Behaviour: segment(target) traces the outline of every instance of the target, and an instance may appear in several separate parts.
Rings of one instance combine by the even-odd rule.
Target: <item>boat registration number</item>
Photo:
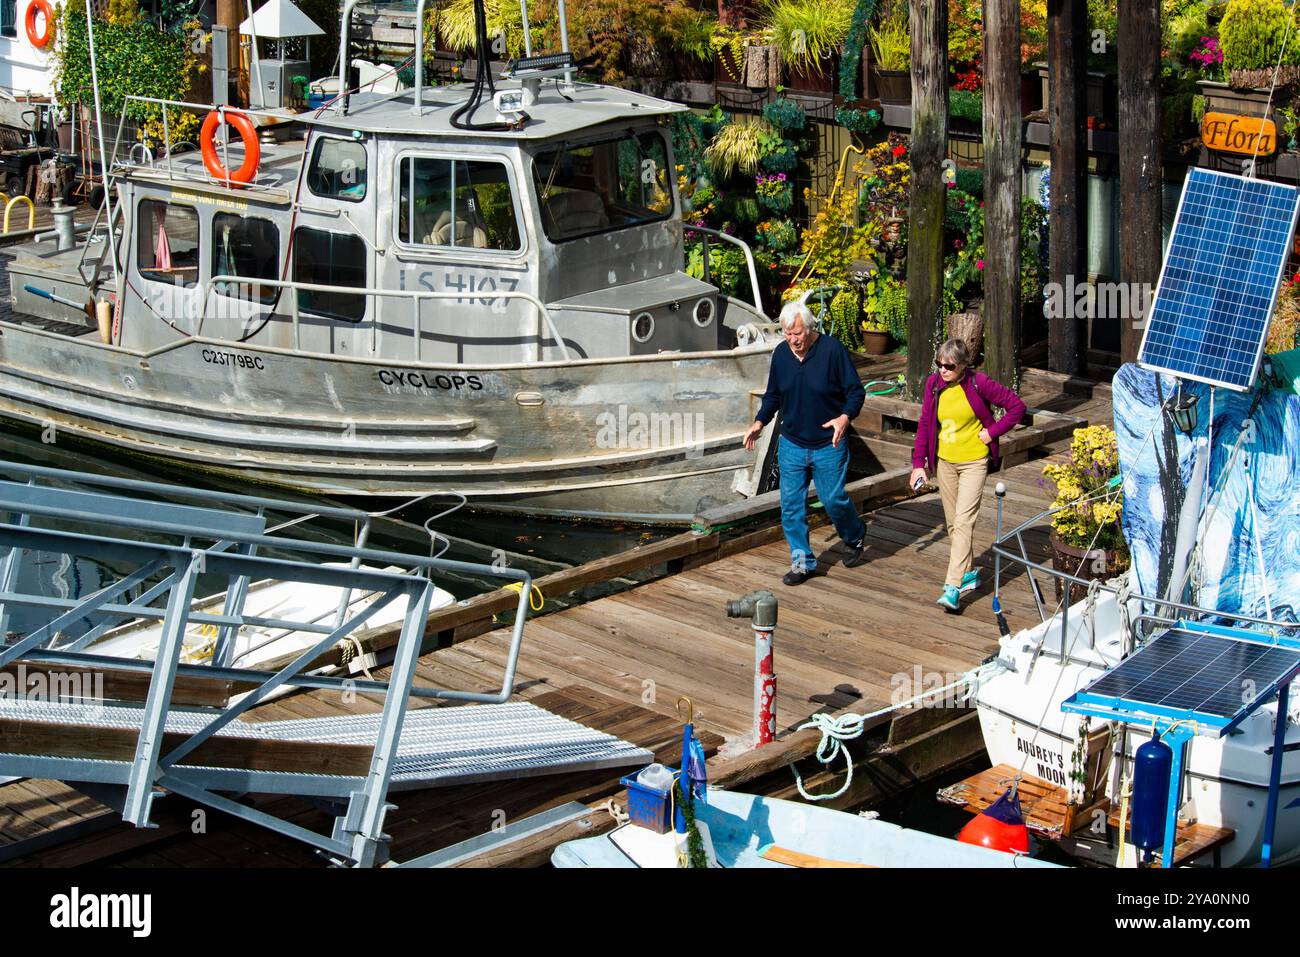
[[[205,363],[224,366],[230,366],[263,372],[265,368],[262,357],[227,351],[206,348],[202,350],[201,357]]]

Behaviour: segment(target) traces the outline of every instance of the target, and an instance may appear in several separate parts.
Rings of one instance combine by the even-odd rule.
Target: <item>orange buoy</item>
[[[53,11],[47,0],[34,0],[27,8],[25,19],[26,36],[35,48],[43,48],[47,46],[52,38],[54,19]],[[45,19],[43,32],[37,33],[36,25],[38,12],[43,14]]]
[[[204,165],[214,179],[239,183],[248,183],[254,178],[260,162],[260,145],[256,131],[251,121],[245,114],[233,110],[221,111],[213,110],[206,117],[201,129],[200,141]],[[244,161],[234,172],[227,171],[218,154],[215,139],[216,130],[223,121],[229,123],[240,135],[244,148]]]
[[[1009,788],[996,802],[975,816],[962,830],[957,838],[960,842],[1011,853],[1029,854],[1029,837],[1017,795]]]

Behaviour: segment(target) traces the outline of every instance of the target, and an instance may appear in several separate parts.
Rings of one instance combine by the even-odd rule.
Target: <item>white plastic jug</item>
[[[654,763],[641,770],[637,776],[637,783],[661,791],[666,791],[670,789],[673,779],[673,772],[662,764]]]

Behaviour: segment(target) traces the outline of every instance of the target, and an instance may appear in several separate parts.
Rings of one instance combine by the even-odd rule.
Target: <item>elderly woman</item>
[[[965,341],[951,338],[940,346],[935,357],[937,369],[926,381],[912,459],[911,485],[916,489],[926,482],[929,474],[937,474],[951,551],[945,584],[937,603],[953,613],[959,610],[960,595],[978,588],[979,572],[973,568],[973,536],[987,474],[999,467],[998,438],[1013,429],[1025,415],[1025,405],[1014,391],[983,374],[970,369],[971,355]],[[1006,413],[996,421],[991,408],[1000,406]]]

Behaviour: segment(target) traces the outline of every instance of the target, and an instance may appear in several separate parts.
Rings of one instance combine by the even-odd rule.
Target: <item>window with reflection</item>
[[[648,131],[593,143],[562,146],[536,154],[533,163],[535,189],[544,230],[550,240],[559,241],[611,231],[665,219],[672,213],[673,203],[666,142],[658,132]]]
[[[218,212],[213,218],[212,276],[231,275],[253,279],[276,280],[280,278],[280,253],[279,230],[272,221],[263,218]],[[277,287],[255,283],[220,283],[214,288],[221,294],[246,299],[257,299],[267,304],[276,298]]]
[[[503,251],[519,251],[521,246],[514,201],[505,164],[500,162],[453,160],[428,157],[404,157],[398,165],[398,236],[403,243],[419,246],[458,247]]]
[[[364,288],[366,284],[366,245],[360,237],[352,233],[337,233],[300,226],[294,233],[294,281],[307,284]],[[342,321],[357,322],[365,316],[367,298],[361,294],[303,289],[298,291],[298,303],[301,310]]]
[[[327,137],[317,140],[307,178],[308,189],[316,196],[341,199],[358,203],[365,198],[367,186],[367,159],[365,145],[358,141]]]
[[[200,229],[198,213],[195,208],[156,200],[142,200],[138,207],[137,242],[137,268],[142,278],[174,285],[195,286],[199,277],[200,254],[199,249]]]

